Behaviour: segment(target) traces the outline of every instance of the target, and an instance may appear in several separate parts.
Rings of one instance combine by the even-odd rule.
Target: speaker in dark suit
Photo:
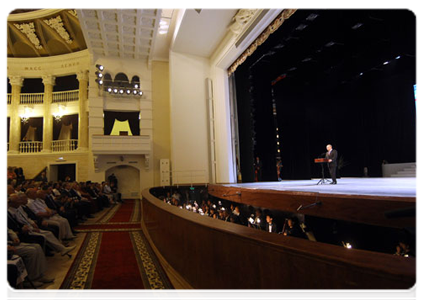
[[[332,179],[332,183],[330,184],[337,184],[336,176],[337,164],[337,158],[338,154],[336,150],[332,148],[332,145],[330,144],[329,143],[326,147],[327,150],[325,158],[329,159],[328,166],[329,172]]]

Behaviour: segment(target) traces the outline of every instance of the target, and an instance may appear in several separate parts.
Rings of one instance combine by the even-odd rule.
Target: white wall
[[[121,165],[107,170],[105,174],[106,179],[113,173],[116,177],[118,181],[118,192],[122,194],[122,199],[136,199],[140,198],[140,172],[137,168],[130,166],[125,165]]]
[[[170,81],[170,121],[171,143],[171,161],[172,171],[184,171],[186,175],[190,171],[202,171],[204,175],[196,174],[193,181],[198,183],[209,182],[209,141],[206,80],[209,76],[209,60],[201,57],[170,51],[169,59]],[[190,183],[190,178],[179,178],[178,183]]]

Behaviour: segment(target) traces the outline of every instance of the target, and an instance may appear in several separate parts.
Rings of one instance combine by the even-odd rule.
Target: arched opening
[[[140,198],[140,172],[137,168],[127,165],[119,165],[108,169],[105,173],[105,180],[107,180],[113,173],[117,180],[118,192],[122,194],[122,199],[136,199]]]

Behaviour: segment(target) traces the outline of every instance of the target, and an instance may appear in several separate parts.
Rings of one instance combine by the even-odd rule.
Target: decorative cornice
[[[25,34],[30,41],[35,47],[37,49],[42,49],[43,47],[40,43],[40,41],[35,33],[35,26],[33,22],[28,22],[30,23],[24,23],[20,24],[14,23],[13,25],[18,29],[24,34]]]
[[[60,15],[57,16],[47,20],[43,20],[46,24],[57,32],[66,42],[66,43],[71,44],[73,41],[70,37],[69,33],[67,32],[65,28],[62,20],[60,16]]]
[[[56,77],[51,75],[46,75],[42,76],[42,81],[44,85],[53,85],[53,86],[55,85],[55,81]]]
[[[283,23],[288,18],[295,13],[296,9],[284,9],[278,16],[259,36],[240,56],[228,69],[228,75],[234,73],[238,66],[240,66],[247,58],[249,56],[253,54],[257,48],[259,46],[265,42],[269,36],[277,30]]]
[[[258,10],[256,9],[240,9],[236,15],[233,18],[234,23],[230,25],[229,29],[236,35],[239,35],[242,31],[245,25],[251,20],[254,15]]]
[[[7,20],[9,22],[19,22],[31,20],[48,17],[54,15],[64,10],[62,9],[39,9],[41,10],[36,10],[31,12],[14,14],[9,14]]]
[[[23,86],[23,84],[24,78],[21,76],[10,76],[9,79],[10,84],[13,86]]]
[[[67,12],[76,18],[78,18],[78,15],[76,9],[72,9],[74,10],[70,10]]]

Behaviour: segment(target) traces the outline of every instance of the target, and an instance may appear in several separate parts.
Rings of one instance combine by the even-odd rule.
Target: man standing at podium
[[[334,148],[333,150],[331,143],[326,146],[327,151],[326,153],[326,157],[328,160],[328,166],[329,172],[331,176],[332,180],[331,184],[337,184],[336,176],[337,162],[337,152]]]

